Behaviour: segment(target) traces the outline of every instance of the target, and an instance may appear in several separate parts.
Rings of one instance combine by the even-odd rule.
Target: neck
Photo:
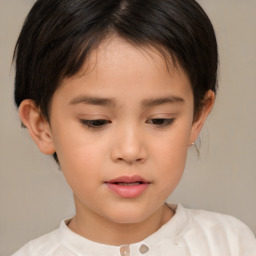
[[[89,209],[85,207],[80,207],[80,203],[76,198],[75,201],[77,211],[76,214],[69,224],[69,228],[74,232],[92,241],[104,244],[112,245],[116,246],[135,243],[143,240],[155,232],[173,216],[175,213],[164,204],[159,209],[146,219],[140,222],[136,223],[118,223],[105,218],[101,216],[96,214]]]

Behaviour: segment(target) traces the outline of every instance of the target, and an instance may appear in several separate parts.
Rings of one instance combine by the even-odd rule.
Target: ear
[[[190,145],[195,142],[202,128],[207,117],[211,111],[214,104],[215,98],[215,94],[212,90],[208,90],[205,95],[203,103],[202,108],[195,118],[192,128],[190,136]]]
[[[19,107],[19,115],[23,124],[27,127],[30,134],[33,139],[42,153],[49,154],[49,155],[54,153],[55,151],[50,126],[48,122],[42,115],[40,111],[33,100],[27,99],[22,101]]]

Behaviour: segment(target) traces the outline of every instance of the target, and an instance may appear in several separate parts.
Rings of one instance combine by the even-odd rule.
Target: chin
[[[144,218],[140,216],[120,216],[118,217],[109,219],[113,222],[113,223],[126,225],[133,224],[138,224],[142,222],[146,219],[144,216]]]
[[[148,218],[149,218],[150,215],[147,215],[148,211],[146,211],[142,209],[138,209],[132,208],[126,207],[126,209],[122,209],[118,210],[119,209],[114,209],[114,212],[109,212],[106,217],[106,214],[105,217],[107,218],[112,222],[120,224],[134,224],[142,222]]]

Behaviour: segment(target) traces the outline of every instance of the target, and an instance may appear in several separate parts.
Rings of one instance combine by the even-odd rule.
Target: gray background
[[[189,149],[189,157],[185,174],[178,188],[170,198],[171,201],[180,202],[186,207],[199,208],[230,214],[235,216],[245,222],[256,234],[256,204],[255,200],[256,190],[256,114],[256,21],[255,17],[256,5],[256,0],[199,0],[209,15],[214,25],[219,43],[220,57],[220,87],[215,107],[200,136],[201,144],[200,157],[193,148]],[[13,85],[14,73],[11,67],[12,54],[15,43],[25,17],[32,5],[33,0],[0,0],[0,167],[0,255],[5,256],[9,255],[29,240],[41,235],[57,227],[61,219],[71,216],[74,212],[71,192],[56,165],[50,158],[41,154],[32,141],[26,130],[21,128],[17,112],[13,103]]]

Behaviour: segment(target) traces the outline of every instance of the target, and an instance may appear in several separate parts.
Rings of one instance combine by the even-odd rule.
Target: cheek
[[[159,152],[164,157],[158,159],[157,166],[159,171],[157,179],[157,184],[159,188],[159,192],[158,195],[154,195],[155,200],[164,201],[171,195],[176,188],[179,183],[184,171],[186,160],[187,152],[187,148],[184,143],[181,147],[177,148],[175,144],[171,145],[170,143],[169,147],[164,147]]]
[[[189,141],[191,129],[191,126],[187,125],[179,125],[175,126],[169,131],[160,135],[155,139],[154,140],[153,144],[155,145],[155,149],[156,153],[158,152],[160,153],[155,155],[162,158],[166,161],[177,162],[182,162],[186,159],[187,151],[189,145]]]
[[[68,167],[73,169],[74,166],[83,164],[87,163],[88,164],[94,160],[97,155],[94,153],[98,150],[98,146],[94,137],[88,135],[85,130],[81,125],[76,122],[78,121],[67,120],[66,124],[56,121],[55,128],[53,135],[55,148],[60,162],[66,170]]]
[[[184,146],[178,148],[173,146],[169,146],[169,148],[165,150],[162,149],[162,150],[158,152],[164,157],[158,159],[158,165],[160,170],[162,170],[161,173],[161,179],[164,180],[166,179],[166,182],[170,182],[172,184],[176,184],[180,179],[183,173],[185,166],[187,155],[187,148],[188,147]]]
[[[75,195],[80,198],[87,198],[89,194],[101,185],[103,181],[101,173],[101,162],[98,157],[99,153],[92,149],[88,150],[89,149],[80,147],[68,152],[62,152],[62,156],[60,159],[60,163],[63,174],[67,182]],[[93,195],[90,196],[93,197]]]
[[[55,136],[55,147],[56,151],[60,164],[61,169],[67,181],[73,190],[76,188],[76,190],[80,190],[84,188],[89,188],[95,182],[100,180],[95,177],[100,174],[102,159],[105,154],[104,147],[100,147],[100,145],[92,141],[78,131],[77,132],[69,133],[67,130]]]
[[[161,173],[161,180],[164,182],[168,182],[174,185],[179,181],[183,173],[185,166],[187,156],[187,152],[189,140],[190,130],[189,125],[185,126],[181,126],[184,128],[173,127],[178,129],[173,129],[170,133],[162,138],[160,138],[154,143],[155,145],[154,152],[155,150],[155,156],[156,166]]]

